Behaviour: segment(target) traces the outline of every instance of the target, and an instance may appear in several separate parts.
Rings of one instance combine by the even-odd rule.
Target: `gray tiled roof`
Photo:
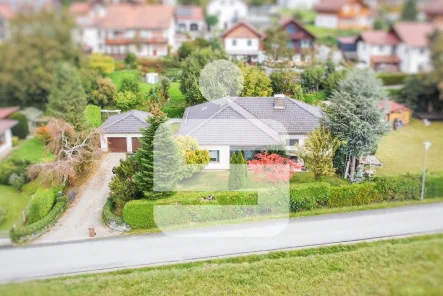
[[[278,142],[278,133],[299,134],[309,133],[320,125],[321,112],[319,108],[290,98],[285,98],[284,109],[274,109],[274,97],[238,97],[231,100],[220,99],[215,102],[210,102],[186,108],[179,134],[182,135],[190,135],[198,140],[200,144],[257,145],[272,145]]]
[[[151,115],[150,113],[137,110],[132,110],[120,114],[114,115],[110,117],[104,122],[100,128],[106,134],[140,134],[140,129],[148,126],[147,119]]]

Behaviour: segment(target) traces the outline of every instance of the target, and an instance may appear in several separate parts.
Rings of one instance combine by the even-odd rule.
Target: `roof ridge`
[[[302,105],[304,104],[308,104],[307,103],[301,102],[301,101],[286,97],[290,101],[298,106],[313,116],[317,118],[318,118],[318,117],[304,106]],[[302,103],[303,103],[303,104],[299,104]],[[311,106],[314,107],[316,106]],[[317,106],[316,108],[318,108]]]
[[[104,129],[109,127],[123,120],[124,119],[125,119],[131,115],[132,115],[135,110],[131,110],[126,112],[124,112],[129,114],[116,121],[106,126],[101,127]],[[124,114],[123,112],[122,116]]]
[[[135,109],[131,111],[133,111],[132,115],[134,115],[133,117],[134,117],[140,121],[140,122],[147,123],[147,121],[144,121],[139,118],[136,116],[133,114],[137,111],[138,112],[145,112],[145,111],[138,110]],[[148,112],[145,113],[148,113],[148,118],[151,113],[149,112]]]
[[[203,121],[196,127],[192,130],[187,133],[187,135],[189,135],[200,127],[208,121],[214,117],[218,114],[223,110],[227,108],[228,104],[225,104],[223,108],[221,108],[211,116],[206,119]],[[210,103],[212,102],[208,102],[206,103],[202,103],[205,104]],[[197,106],[199,105],[193,105],[195,106],[190,106],[192,107]],[[190,108],[189,106],[187,109]],[[195,119],[190,119],[193,120]],[[188,111],[189,113],[189,110]]]

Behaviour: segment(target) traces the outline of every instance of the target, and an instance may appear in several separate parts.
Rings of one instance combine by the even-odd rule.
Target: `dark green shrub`
[[[90,127],[96,128],[100,126],[102,123],[101,113],[101,109],[99,106],[91,105],[87,105],[84,111],[85,118],[86,124]]]
[[[165,70],[164,76],[171,80],[173,82],[179,81],[182,74],[182,69],[180,68],[169,68]]]
[[[382,80],[384,85],[399,85],[404,83],[407,77],[408,79],[409,75],[410,74],[402,73],[381,73],[377,75],[378,78]]]
[[[123,218],[114,214],[113,211],[113,205],[112,200],[108,198],[108,199],[103,209],[102,216],[102,218],[103,222],[111,228],[115,230],[124,231],[126,231],[130,229],[124,222]]]
[[[125,223],[129,224],[132,228],[137,229],[145,229],[157,227],[154,220],[154,210],[153,212],[154,203],[150,200],[134,200],[136,201],[131,201],[126,204],[123,211],[123,219]]]
[[[30,224],[21,227],[15,228],[10,229],[10,237],[12,241],[16,243],[21,242],[38,237],[40,235],[53,225],[54,225],[58,218],[62,215],[65,210],[67,206],[68,201],[66,197],[57,197],[56,203],[48,214],[40,220],[34,223]]]
[[[330,185],[329,183],[321,182],[314,182],[316,183],[297,184],[291,185],[290,192],[290,199],[291,211],[298,212],[306,210],[310,210],[321,207],[324,207],[328,205]]]
[[[20,191],[26,182],[26,176],[24,175],[19,175],[15,173],[14,173],[10,175],[8,182],[11,186]]]
[[[28,122],[27,118],[24,114],[20,113],[15,113],[10,116],[10,119],[17,120],[18,124],[11,129],[12,134],[15,136],[19,137],[20,139],[24,139],[28,136],[29,132]]]
[[[9,159],[4,161],[0,162],[0,184],[7,185],[9,185],[9,179],[12,174],[21,175],[26,176],[27,167],[31,164],[29,163],[31,162],[24,160]]]
[[[50,211],[54,205],[57,195],[57,191],[51,188],[49,189],[40,187],[35,194],[29,205],[29,223],[33,223],[41,219],[47,215]]]
[[[443,197],[443,173],[438,173],[430,174],[426,177],[425,190],[425,198]]]
[[[420,177],[416,175],[403,175],[399,176],[395,176],[377,177],[374,181],[376,185],[377,190],[383,197],[383,199],[388,201],[393,200],[400,200],[419,199],[420,195],[421,186]]]
[[[330,208],[339,207],[369,204],[382,201],[383,199],[380,193],[377,191],[375,183],[363,183],[359,184],[356,184],[340,186],[330,188],[330,197],[328,203]]]

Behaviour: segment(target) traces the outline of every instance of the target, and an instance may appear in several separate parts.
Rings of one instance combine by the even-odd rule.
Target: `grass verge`
[[[443,235],[434,235],[357,244],[343,245],[279,252],[273,252],[263,255],[255,255],[158,267],[143,268],[105,273],[85,275],[11,284],[0,286],[0,295],[163,295],[168,294],[187,295],[350,295],[362,294],[389,295],[440,295],[443,290]]]

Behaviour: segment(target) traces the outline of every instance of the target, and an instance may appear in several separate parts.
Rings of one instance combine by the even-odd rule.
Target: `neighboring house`
[[[382,110],[385,116],[385,120],[394,128],[405,125],[409,124],[412,113],[411,109],[404,105],[390,100],[384,100],[379,103],[379,109]]]
[[[428,47],[429,39],[429,35],[437,29],[442,29],[430,23],[408,22],[400,22],[393,25],[388,32],[380,31],[362,32],[356,40],[357,46],[357,55],[359,60],[367,66],[373,67],[376,71],[387,72],[403,72],[412,74],[431,70],[430,53]]]
[[[35,129],[40,126],[46,125],[48,123],[49,119],[48,117],[43,116],[43,111],[40,110],[34,107],[29,107],[18,111],[21,113],[25,115],[28,121],[28,126],[30,133],[34,133]]]
[[[14,17],[15,13],[12,8],[8,3],[0,3],[0,43],[1,43],[6,39],[9,37],[9,33],[8,28],[10,20]]]
[[[315,5],[316,16],[315,23],[316,27],[343,29],[367,29],[372,27],[373,21],[372,11],[368,5],[361,0],[323,0]]]
[[[253,27],[249,24],[244,21],[240,21],[233,26],[225,32],[222,36],[223,41],[225,50],[227,54],[239,60],[246,61],[250,63],[258,62],[260,51],[262,47],[262,42],[264,35],[259,32]]]
[[[428,20],[429,20],[436,23],[443,23],[443,0],[433,0],[425,6],[424,7],[422,11],[424,12]]]
[[[71,13],[75,16],[76,22],[78,27],[73,34],[75,39],[89,52],[98,52],[110,55],[118,59],[122,59],[129,53],[133,53],[140,57],[148,57],[167,56],[169,47],[174,49],[176,46],[175,35],[176,31],[175,18],[175,12],[174,7],[158,5],[147,5],[140,2],[104,4],[98,0],[85,3],[73,3],[70,8]]]
[[[147,118],[152,115],[150,113],[137,110],[132,110],[123,113],[111,116],[104,122],[100,128],[101,132],[101,148],[103,152],[125,152],[132,153],[142,146],[139,141],[141,136],[141,129],[148,127]]]
[[[348,36],[344,37],[338,37],[337,40],[337,45],[340,50],[341,51],[343,56],[346,60],[353,59],[357,59],[357,50],[356,39],[359,37],[353,36]]]
[[[319,108],[281,95],[273,97],[236,97],[226,98],[186,108],[178,135],[184,136],[189,135],[197,140],[201,149],[209,150],[210,162],[206,168],[210,170],[229,169],[230,165],[230,156],[233,151],[242,151],[246,159],[252,159],[257,152],[276,145],[283,145],[290,149],[295,149],[296,144],[304,145],[307,133],[320,126],[321,113]]]
[[[217,24],[213,27],[221,30],[225,30],[231,27],[240,20],[246,17],[248,13],[248,7],[245,1],[241,0],[211,0],[207,6],[207,15],[212,15],[217,16],[218,20]]]
[[[301,55],[309,52],[313,49],[315,40],[315,36],[311,33],[304,27],[302,23],[294,18],[285,18],[280,21],[282,29],[288,33],[290,40],[288,43],[288,47],[294,50],[294,54],[298,54]]]
[[[300,9],[311,10],[314,6],[316,4],[320,1],[318,0],[278,0],[278,4],[281,8],[286,9]]]
[[[0,108],[0,157],[5,155],[7,153],[12,149],[12,135],[11,128],[18,124],[18,121],[9,119],[7,118],[14,113],[19,110],[19,107],[7,107],[5,108]]]
[[[199,35],[206,30],[204,11],[202,7],[198,6],[180,6],[175,9],[175,14],[177,25],[177,31],[183,33],[188,33],[192,35]]]

